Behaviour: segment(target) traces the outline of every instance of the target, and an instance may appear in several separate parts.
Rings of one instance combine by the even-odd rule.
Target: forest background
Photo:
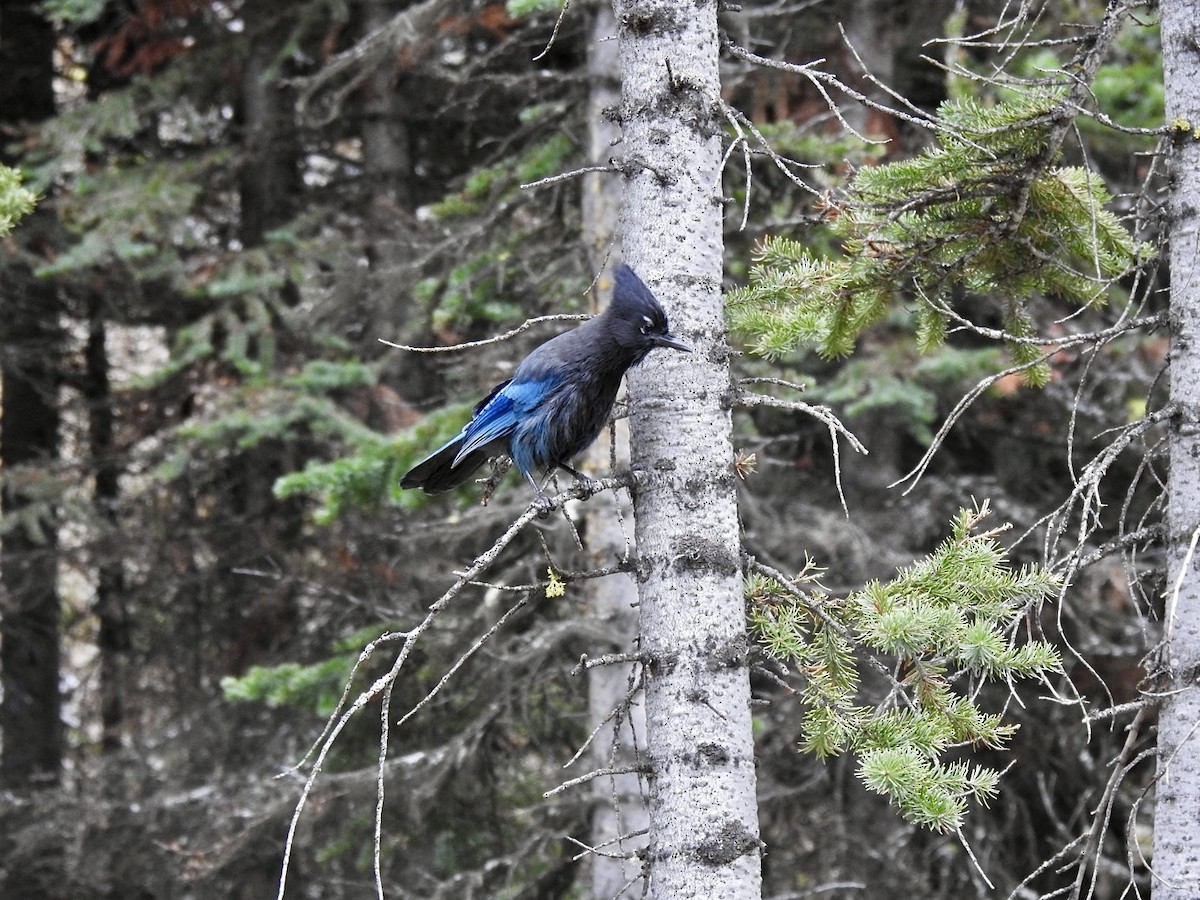
[[[611,134],[616,73],[602,58],[609,12],[595,5],[465,0],[220,3],[207,0],[8,0],[0,10],[0,161],[19,168],[39,201],[4,240],[0,657],[0,890],[9,897],[272,897],[305,770],[296,770],[354,677],[359,690],[389,669],[383,649],[354,667],[374,638],[412,628],[452,581],[528,507],[528,490],[511,475],[482,507],[477,486],[436,500],[398,490],[398,475],[457,428],[471,404],[558,325],[538,325],[458,353],[420,353],[383,345],[446,346],[505,334],[535,315],[591,312],[605,286],[624,164]],[[1042,564],[1065,587],[1021,626],[1059,649],[1064,669],[1038,682],[981,690],[982,702],[1020,728],[1009,742],[965,757],[1006,771],[989,806],[971,804],[960,834],[921,828],[863,785],[853,757],[806,754],[799,679],[760,647],[751,657],[764,896],[1120,896],[1150,888],[1155,683],[1168,583],[1163,540],[1168,342],[1162,48],[1154,9],[1137,3],[784,2],[723,8],[725,267],[738,378],[777,379],[766,399],[733,414],[743,546],[753,559],[790,574],[815,561],[828,594],[843,597],[936,550],[960,510],[987,503],[1014,565]],[[604,708],[579,660],[632,649],[623,614],[597,604],[586,571],[615,564],[621,549],[597,551],[605,523],[632,528],[612,504],[569,524],[555,516],[511,540],[485,580],[442,609],[388,694],[399,712],[437,694],[394,734],[381,765],[377,696],[343,728],[311,790],[289,861],[289,896],[387,897],[602,897],[586,847],[615,784],[552,794]],[[1044,165],[1073,166],[1104,187],[1122,230],[1089,304],[1031,275],[1019,305],[1005,283],[953,284],[951,300],[964,319],[935,341],[916,281],[832,348],[795,323],[757,319],[751,266],[789,261],[788,237],[824,260],[879,253],[844,230],[857,174],[928,154],[942,138],[929,119],[939,109],[997,109],[1032,92],[1082,86],[1086,104],[1042,123],[1059,137]],[[374,840],[378,771],[389,796]]]

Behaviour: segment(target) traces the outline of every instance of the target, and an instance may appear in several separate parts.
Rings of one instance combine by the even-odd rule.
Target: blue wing
[[[557,384],[558,379],[516,382],[510,381],[498,386],[479,406],[475,415],[465,428],[462,435],[462,442],[454,461],[454,465],[471,453],[495,441],[506,439],[517,429],[518,425],[536,409]]]

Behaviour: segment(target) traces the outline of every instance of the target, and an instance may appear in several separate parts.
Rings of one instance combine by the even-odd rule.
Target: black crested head
[[[612,301],[605,314],[609,321],[610,332],[617,342],[628,349],[633,356],[632,365],[636,365],[655,347],[667,347],[686,352],[691,352],[691,347],[671,334],[666,313],[644,282],[626,264],[620,264],[616,270],[615,277],[616,281]]]

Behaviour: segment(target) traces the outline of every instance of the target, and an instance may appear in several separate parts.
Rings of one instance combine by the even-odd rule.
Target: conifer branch
[[[436,31],[436,23],[451,5],[449,0],[424,0],[401,11],[346,50],[332,57],[312,76],[294,82],[300,89],[296,105],[298,115],[313,127],[328,125],[340,114],[346,99],[390,57],[395,57],[400,51],[427,44],[427,36]],[[322,108],[319,113],[312,112],[313,102],[319,100]]]
[[[986,503],[975,510],[961,510],[949,537],[930,556],[902,570],[887,584],[873,582],[847,598],[835,599],[806,594],[780,574],[748,557],[745,562],[751,626],[770,657],[792,662],[806,679],[803,689],[805,748],[823,757],[853,751],[859,758],[858,774],[868,788],[886,794],[908,820],[942,831],[959,830],[969,797],[983,802],[995,794],[1000,773],[988,768],[941,760],[945,750],[967,746],[1001,746],[1016,728],[1003,722],[1003,714],[985,714],[976,706],[983,681],[1010,684],[1014,678],[1040,677],[1061,669],[1061,660],[1051,646],[1037,639],[1018,644],[1013,633],[1019,619],[1051,595],[1057,583],[1047,571],[1029,566],[1012,572],[992,531],[978,531],[989,510]],[[859,679],[855,664],[863,659],[884,672],[893,689],[871,709],[858,701]],[[883,667],[876,654],[896,660],[894,673]],[[976,688],[955,689],[958,679],[968,678]]]
[[[1076,111],[1085,108],[1092,97],[1091,88],[1097,72],[1108,54],[1122,26],[1134,8],[1146,5],[1140,0],[1130,3],[1109,2],[1098,27],[1080,55],[1067,67],[1078,71],[1072,77],[1072,87],[1066,95],[1048,114],[1051,125],[1044,148],[1039,156],[1031,161],[1018,191],[1006,228],[1009,234],[1018,232],[1026,213],[1035,181],[1059,156],[1062,146],[1074,125]]]

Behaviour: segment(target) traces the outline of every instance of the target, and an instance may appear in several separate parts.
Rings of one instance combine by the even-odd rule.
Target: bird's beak
[[[669,333],[664,335],[654,335],[654,342],[655,346],[667,347],[685,352],[692,352],[693,347]]]

